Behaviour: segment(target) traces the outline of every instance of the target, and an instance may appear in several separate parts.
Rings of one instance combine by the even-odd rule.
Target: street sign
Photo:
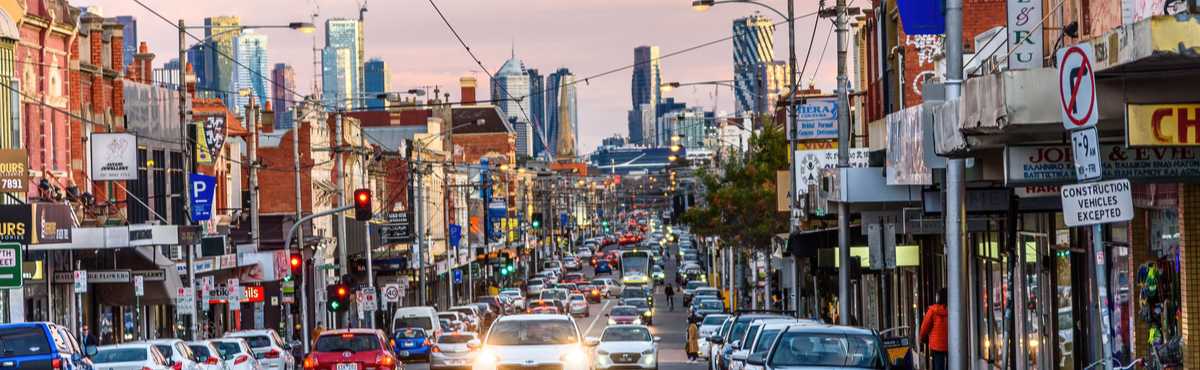
[[[135,295],[139,297],[144,296],[144,277],[140,275],[133,276],[134,291]]]
[[[16,243],[5,243],[0,245],[0,289],[12,289],[21,288],[23,283],[23,262],[21,245]]]
[[[192,288],[188,287],[179,287],[177,290],[177,296],[176,300],[177,310],[180,315],[189,315],[193,313],[195,309],[195,297]]]
[[[86,293],[88,284],[87,279],[88,275],[86,270],[78,270],[73,272],[74,293],[81,294]]]
[[[1060,79],[1059,84],[1060,105],[1063,125],[1067,130],[1077,129],[1096,126],[1099,115],[1094,74],[1091,60],[1095,50],[1090,43],[1082,43],[1061,49],[1057,52],[1058,70]]]
[[[387,222],[382,224],[379,231],[382,242],[387,243],[408,243],[414,241],[414,235],[412,231],[411,215],[407,212],[389,212],[386,217]]]
[[[382,291],[383,295],[383,299],[385,303],[394,303],[398,302],[401,296],[400,290],[400,284],[388,284],[384,286]]]
[[[462,270],[459,270],[455,269],[453,275],[453,282],[456,284],[461,284],[462,282]]]
[[[1133,218],[1131,187],[1128,179],[1106,181],[1062,186],[1061,195],[1065,225],[1069,227],[1083,226],[1128,221]]]
[[[377,294],[373,288],[359,290],[360,295],[359,305],[362,306],[364,311],[375,311],[378,309],[378,305]]]
[[[1077,180],[1082,181],[1088,181],[1100,179],[1102,176],[1103,168],[1099,153],[1098,129],[1093,126],[1087,128],[1075,130],[1071,132],[1072,144],[1072,151],[1074,159],[1074,164]]]
[[[449,243],[452,248],[456,248],[459,246],[462,235],[462,227],[456,224],[452,224],[448,226],[449,236]]]
[[[191,218],[193,222],[201,222],[211,219],[212,213],[213,198],[215,194],[216,181],[216,177],[195,173],[189,175],[190,206],[191,212]]]

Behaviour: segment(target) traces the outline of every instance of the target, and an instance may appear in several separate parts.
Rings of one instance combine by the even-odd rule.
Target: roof
[[[348,329],[334,329],[322,331],[319,335],[326,335],[349,334],[376,334],[382,332],[378,329],[358,328],[350,328]]]
[[[868,335],[875,335],[874,331],[868,329],[856,327],[836,325],[826,324],[798,323],[789,326],[786,332],[816,333],[823,334],[845,334]]]
[[[522,62],[513,55],[512,57],[505,62],[495,74],[495,76],[504,76],[511,75],[524,74],[524,67]]]
[[[515,133],[515,130],[501,112],[498,107],[491,105],[473,106],[457,107],[452,110],[452,119],[453,134],[508,133]]]
[[[518,314],[514,315],[506,315],[496,320],[497,322],[508,321],[530,321],[553,320],[571,321],[570,317],[564,314]]]

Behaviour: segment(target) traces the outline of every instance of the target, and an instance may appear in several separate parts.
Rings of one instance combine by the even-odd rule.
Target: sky
[[[592,77],[577,85],[580,153],[590,152],[606,137],[616,134],[627,136],[627,111],[631,109],[631,69],[627,68],[604,75],[599,74],[632,65],[634,48],[640,45],[658,45],[663,55],[731,36],[733,20],[758,12],[776,22],[784,19],[767,9],[748,4],[722,4],[700,13],[690,7],[691,0],[433,0],[488,70],[493,74],[514,51],[528,68],[537,68],[545,75],[563,66],[572,70],[577,79]],[[202,25],[205,16],[238,15],[244,25],[274,25],[311,20],[314,13],[318,14],[318,31],[310,35],[286,29],[267,29],[256,31],[269,35],[269,61],[288,63],[295,67],[299,94],[312,92],[314,39],[322,47],[325,18],[357,18],[360,0],[140,0],[171,21],[165,21],[132,0],[70,0],[74,6],[98,5],[105,16],[130,15],[137,17],[139,36],[156,56],[156,67],[177,55],[178,37],[174,23],[181,18],[189,25]],[[477,99],[488,97],[487,78],[435,12],[429,0],[372,0],[366,4],[365,25],[366,57],[386,60],[392,75],[392,90],[401,91],[434,85],[451,94],[451,101],[459,100],[458,78],[473,74],[480,82]],[[802,82],[830,92],[836,85],[836,38],[830,37],[832,22],[812,16],[796,20],[796,51],[800,65],[804,63],[811,39],[812,49]],[[732,79],[732,41],[728,40],[661,60],[662,81],[692,82]],[[733,112],[732,92],[728,87],[699,86],[678,88],[664,95],[726,116]],[[787,24],[778,25],[775,34],[775,59],[787,61]],[[798,16],[816,11],[818,0],[794,0]],[[786,13],[787,0],[760,0]]]

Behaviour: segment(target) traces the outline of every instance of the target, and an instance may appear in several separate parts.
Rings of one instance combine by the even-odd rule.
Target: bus
[[[625,251],[620,254],[620,269],[622,281],[626,286],[635,285],[644,285],[650,283],[651,256],[648,251],[640,250],[634,250],[630,251]]]

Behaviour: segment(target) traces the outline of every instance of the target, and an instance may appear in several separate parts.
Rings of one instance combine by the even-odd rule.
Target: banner
[[[16,192],[23,193],[28,191],[28,155],[23,149],[2,149],[0,152],[0,192]]]
[[[1200,146],[1200,103],[1178,103],[1174,104],[1126,104],[1126,122],[1127,146]]]
[[[137,180],[137,139],[133,134],[125,133],[93,133],[90,138],[91,154],[91,177],[93,181],[106,181]]]
[[[207,141],[203,124],[198,123],[194,125],[196,139],[194,143],[194,154],[196,163],[201,164],[211,164],[213,160]]]
[[[31,244],[31,206],[27,204],[20,205],[0,205],[0,243],[7,242],[11,242],[25,244]]]
[[[34,228],[34,232],[31,238],[31,244],[47,244],[68,243],[72,243],[72,232],[74,224],[73,213],[69,206],[62,204],[39,203],[32,205],[32,221]]]
[[[208,150],[210,157],[210,161],[214,157],[219,156],[226,138],[226,118],[223,114],[219,116],[213,116],[205,117],[203,122],[204,142]]]

